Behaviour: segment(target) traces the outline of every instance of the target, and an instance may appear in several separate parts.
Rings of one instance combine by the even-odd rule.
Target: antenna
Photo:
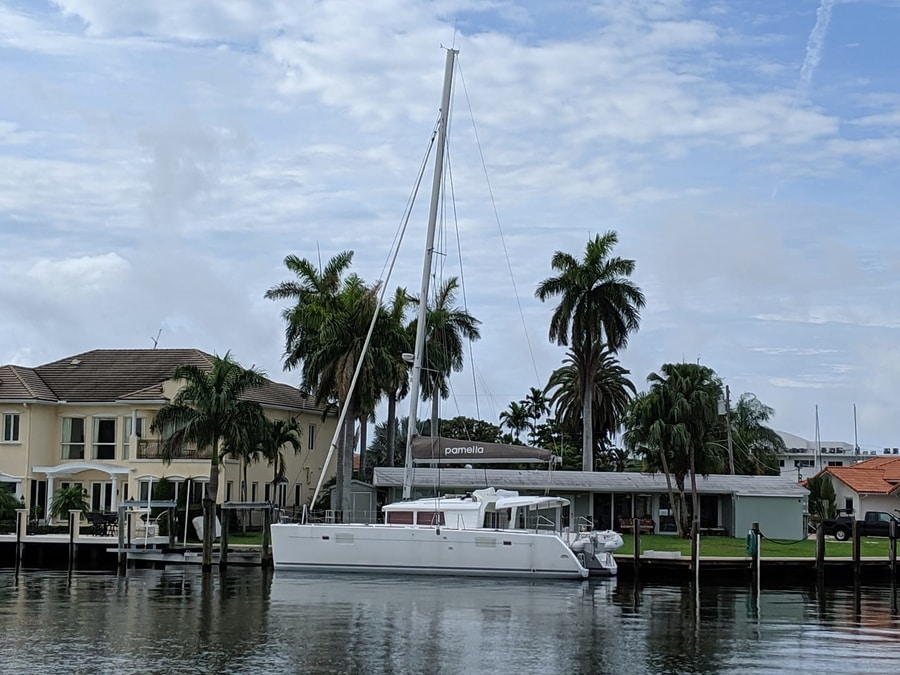
[[[153,349],[157,349],[159,340],[161,334],[162,328],[160,328],[157,333],[155,337],[150,337],[153,342]]]

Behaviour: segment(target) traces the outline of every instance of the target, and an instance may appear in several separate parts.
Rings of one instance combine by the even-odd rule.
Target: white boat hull
[[[454,529],[442,527],[381,525],[344,525],[279,523],[271,526],[273,559],[276,570],[289,569],[346,572],[382,573],[585,579],[589,573],[562,539],[557,534],[532,532],[521,530]]]

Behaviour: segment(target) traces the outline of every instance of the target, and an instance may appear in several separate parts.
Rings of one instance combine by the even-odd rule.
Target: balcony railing
[[[179,459],[202,460],[208,460],[212,458],[212,448],[199,449],[195,446],[189,445],[185,445],[179,450],[171,455],[168,459],[176,460]],[[151,440],[139,439],[136,458],[141,459],[162,460],[161,443],[159,440]]]

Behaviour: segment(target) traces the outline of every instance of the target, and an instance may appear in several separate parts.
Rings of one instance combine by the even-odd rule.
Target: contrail
[[[805,57],[800,72],[800,82],[795,99],[791,107],[791,118],[801,96],[805,98],[809,92],[814,74],[821,60],[835,0],[821,0],[816,13],[816,21],[808,38]],[[778,190],[777,182],[773,187],[771,200],[775,200]]]
[[[830,23],[834,0],[821,0],[816,13],[816,21],[808,39],[805,58],[800,73],[801,85],[805,94],[809,87],[824,50],[825,40]]]

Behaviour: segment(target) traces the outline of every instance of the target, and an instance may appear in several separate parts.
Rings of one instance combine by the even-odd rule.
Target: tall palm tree
[[[295,304],[282,312],[286,323],[285,336],[286,344],[284,364],[286,369],[300,368],[302,388],[313,394],[317,403],[321,404],[336,397],[345,412],[344,423],[338,438],[337,500],[344,514],[350,512],[352,464],[356,422],[359,416],[372,410],[382,390],[376,379],[380,373],[390,372],[396,357],[389,346],[374,338],[364,357],[359,378],[354,389],[350,387],[373,316],[378,312],[375,335],[384,331],[385,313],[378,305],[378,286],[369,287],[355,274],[345,275],[352,261],[353,252],[344,252],[331,259],[320,274],[310,261],[291,256],[285,259],[285,265],[299,277],[296,281],[284,282],[266,292],[266,298],[291,300]]]
[[[612,251],[619,239],[613,230],[588,241],[582,261],[568,253],[558,250],[551,259],[551,267],[558,273],[544,280],[538,285],[535,294],[542,302],[558,296],[559,302],[551,317],[548,339],[562,346],[570,345],[573,353],[577,355],[576,364],[582,370],[583,470],[591,471],[593,467],[592,456],[593,447],[592,396],[589,373],[595,370],[594,358],[600,355],[594,343],[604,343],[613,354],[626,346],[629,335],[639,329],[640,311],[645,302],[643,293],[629,278],[635,268],[635,261],[612,256]]]
[[[301,434],[301,428],[294,417],[287,421],[283,420],[268,420],[266,426],[266,432],[262,440],[261,453],[273,469],[272,489],[274,493],[280,483],[286,478],[285,471],[285,458],[284,453],[286,449],[291,449],[296,456],[302,449]]]
[[[536,441],[537,425],[542,417],[550,412],[547,399],[544,391],[535,387],[531,387],[528,394],[522,402],[525,406],[527,415],[531,421],[530,439],[532,443]]]
[[[592,445],[591,452],[592,461],[601,448],[606,448],[610,439],[620,426],[636,389],[629,377],[630,371],[621,366],[615,355],[599,343],[595,343],[587,360],[573,350],[568,350],[562,366],[551,374],[546,389],[551,407],[557,419],[566,430],[573,430],[583,426],[583,394],[585,387],[582,378],[587,374],[591,397]]]
[[[245,369],[227,353],[224,357],[215,357],[210,369],[206,371],[189,364],[179,366],[173,371],[172,379],[184,383],[173,399],[157,411],[150,429],[163,434],[161,450],[165,462],[171,462],[186,444],[195,444],[200,450],[210,448],[210,470],[204,503],[203,570],[210,571],[212,563],[212,547],[215,534],[215,504],[218,492],[220,450],[240,452],[236,449],[250,438],[248,428],[258,428],[264,419],[261,406],[245,397],[248,392],[263,385],[265,381],[264,374],[253,368]]]
[[[779,461],[782,453],[786,450],[785,444],[780,435],[766,424],[774,414],[774,409],[762,403],[753,393],[743,393],[731,414],[732,437],[737,474],[762,475],[780,475]]]
[[[501,412],[499,416],[501,423],[513,432],[515,441],[519,442],[521,432],[529,427],[529,418],[527,409],[523,402],[511,402],[507,410]]]
[[[459,287],[458,277],[450,277],[436,291],[433,303],[427,309],[426,320],[425,351],[420,383],[422,401],[432,401],[431,424],[432,435],[437,436],[439,427],[438,418],[439,400],[448,398],[450,393],[448,381],[452,371],[461,371],[464,365],[464,340],[474,341],[480,338],[479,326],[481,322],[464,309],[455,306],[456,294]],[[408,329],[410,335],[415,335],[418,320],[414,318]]]
[[[699,518],[700,510],[696,479],[698,473],[705,475],[723,468],[723,455],[720,442],[712,442],[718,426],[718,402],[722,392],[722,383],[713,370],[698,363],[663,364],[659,373],[651,373],[647,379],[650,384],[650,390],[639,399],[639,406],[626,421],[630,425],[625,434],[626,448],[643,452],[653,462],[658,457],[666,472],[671,472],[678,490],[680,519],[679,533],[683,534],[687,524],[686,515],[690,509],[694,519]],[[692,503],[689,509],[685,493],[685,478],[690,478]]]
[[[405,312],[411,305],[412,299],[405,289],[398,287],[386,311],[385,323],[386,331],[380,338],[388,342],[388,349],[394,352],[396,357],[390,370],[382,375],[387,405],[386,447],[391,448],[395,447],[397,431],[397,419],[396,410],[397,402],[409,394],[409,364],[403,359],[403,354],[411,352],[413,348],[412,335],[406,330]],[[395,454],[391,452],[386,453],[387,466],[393,467],[395,462]]]

